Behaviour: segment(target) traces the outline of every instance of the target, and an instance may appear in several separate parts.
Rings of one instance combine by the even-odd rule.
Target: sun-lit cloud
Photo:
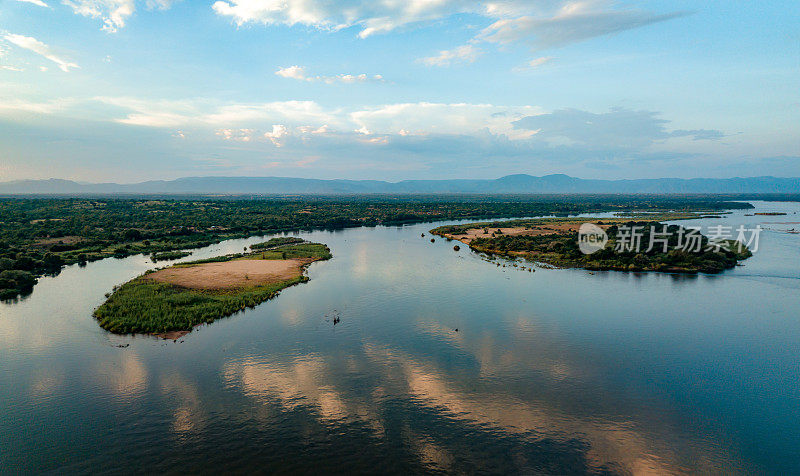
[[[287,78],[299,80],[308,80],[308,77],[307,77],[303,67],[298,66],[294,65],[296,66],[292,66],[278,69],[275,74],[282,77]]]
[[[115,137],[130,134],[145,138],[151,153],[170,156],[179,142],[181,156],[223,159],[229,173],[261,173],[265,157],[269,157],[270,173],[290,173],[298,168],[297,157],[324,157],[324,161],[303,163],[314,168],[371,178],[370,172],[394,174],[399,179],[426,169],[438,175],[450,170],[452,176],[463,176],[462,172],[497,175],[492,169],[500,164],[507,171],[521,170],[534,165],[551,173],[584,173],[588,169],[643,171],[654,169],[656,164],[665,169],[689,166],[700,157],[729,157],[740,150],[725,144],[729,135],[713,128],[679,127],[656,111],[621,109],[594,111],[571,109],[546,110],[534,105],[511,106],[474,103],[395,103],[333,107],[313,101],[290,101],[259,103],[224,103],[203,98],[159,101],[126,97],[98,97],[44,102],[5,98],[0,99],[0,119],[34,115],[54,117],[53,121],[77,123],[92,117],[92,129],[97,130],[99,117],[116,130]],[[73,130],[76,140],[81,133]]]
[[[597,37],[632,29],[686,15],[685,11],[665,14],[654,14],[645,11],[608,9],[605,5],[596,5],[600,2],[575,2],[551,16],[523,16],[515,18],[504,18],[497,21],[482,31],[478,38],[486,42],[504,44],[520,42],[528,44],[535,49],[555,48]]]
[[[689,137],[695,140],[715,140],[723,138],[724,134],[717,130],[679,130],[669,131],[667,127],[670,121],[659,117],[658,112],[615,108],[608,112],[598,113],[574,109],[557,110],[550,113],[521,118],[512,123],[515,128],[535,131],[538,139],[555,146],[568,146],[584,148],[590,150],[640,150],[651,145],[657,141],[663,141],[672,138]]]
[[[54,53],[50,46],[32,37],[9,33],[7,33],[2,36],[6,41],[19,47],[33,52],[57,64],[62,71],[67,72],[75,68],[79,68],[78,65],[62,58]]]
[[[250,23],[301,25],[332,31],[358,25],[361,29],[359,36],[363,38],[378,33],[391,31],[401,26],[422,21],[439,19],[460,11],[480,7],[479,2],[472,2],[445,0],[416,0],[385,2],[377,2],[369,0],[348,0],[344,2],[332,2],[325,0],[230,0],[214,2],[213,8],[217,14],[230,17],[239,25]]]
[[[264,137],[270,140],[276,147],[280,147],[283,145],[282,138],[288,135],[288,130],[285,125],[277,124],[273,126],[272,131],[265,133]]]
[[[654,111],[616,108],[600,113],[576,109],[560,109],[549,112],[535,105],[510,106],[493,104],[420,102],[414,103],[391,103],[373,106],[327,107],[313,101],[285,101],[261,103],[218,103],[204,99],[166,100],[156,101],[125,97],[97,97],[88,101],[66,100],[40,102],[6,101],[2,107],[46,114],[56,114],[85,109],[96,109],[98,103],[111,108],[107,113],[108,120],[125,125],[185,130],[189,128],[214,130],[217,137],[236,142],[266,141],[282,147],[289,138],[308,140],[323,136],[366,136],[371,143],[386,143],[385,138],[411,143],[430,138],[460,140],[467,137],[482,138],[492,136],[504,141],[519,142],[532,141],[547,147],[572,147],[588,150],[641,150],[655,143],[680,138],[687,138],[696,141],[714,141],[726,137],[723,132],[713,129],[669,129],[670,121]]]
[[[518,0],[484,1],[474,0],[419,0],[380,2],[369,0],[349,0],[345,2],[332,2],[325,0],[221,0],[213,3],[213,10],[219,15],[229,17],[238,25],[253,23],[309,26],[320,30],[335,31],[351,27],[361,28],[357,36],[365,38],[375,34],[393,31],[405,26],[444,19],[462,13],[476,14],[494,22],[479,34],[475,40],[503,44],[514,42],[528,43],[536,48],[557,47],[595,37],[635,28],[681,16],[681,12],[660,14],[620,6],[612,0]],[[471,46],[463,46],[453,50],[441,52],[438,61],[435,56],[428,59],[434,65],[448,64],[457,58],[473,60],[476,49]]]
[[[354,83],[377,82],[384,82],[383,75],[352,74],[341,74],[333,76],[310,76],[306,74],[304,67],[295,65],[289,67],[279,68],[275,74],[280,77],[302,81],[311,82],[322,82],[327,84],[340,83]]]
[[[472,44],[466,44],[451,50],[443,50],[434,56],[423,58],[419,61],[429,66],[450,66],[454,64],[465,63],[473,63],[483,52]]]
[[[20,2],[33,4],[42,7],[49,8],[49,4],[48,6],[44,1],[40,0],[15,0]]]
[[[64,4],[72,8],[75,13],[83,16],[102,20],[103,24],[102,29],[110,33],[115,33],[121,28],[125,27],[127,20],[135,13],[137,4],[136,0],[63,0]],[[171,7],[175,0],[145,0],[143,3],[148,10],[165,10]]]
[[[531,60],[525,64],[527,65],[526,66],[530,68],[536,68],[541,66],[552,61],[553,57],[541,57]]]
[[[103,22],[102,30],[112,33],[125,26],[127,19],[135,12],[135,4],[134,0],[64,0],[64,4],[72,8],[75,13],[84,16],[94,18],[100,18]]]

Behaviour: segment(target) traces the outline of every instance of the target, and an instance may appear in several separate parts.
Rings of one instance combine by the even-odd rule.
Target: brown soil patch
[[[177,339],[184,337],[190,333],[190,331],[170,331],[168,332],[151,334],[162,339],[169,340],[177,341]]]
[[[147,279],[194,289],[212,290],[237,288],[245,286],[253,286],[269,284],[284,281],[298,277],[302,274],[303,266],[314,260],[308,259],[291,259],[287,260],[240,260],[212,263],[205,263],[191,266],[166,268],[147,275]]]
[[[49,221],[54,221],[52,222],[59,221],[63,221],[66,219],[60,218],[52,218],[50,219],[35,219],[30,221],[31,224],[35,224],[44,222]]]
[[[538,225],[533,225],[529,228],[519,227],[499,228],[503,234],[513,236],[531,236],[557,234],[573,232],[577,232],[584,221],[577,221],[575,222],[559,222],[545,223]],[[473,240],[477,238],[491,238],[498,228],[487,228],[488,233],[484,233],[484,228],[475,228],[467,231],[467,235],[457,235],[445,234],[446,237],[468,244]],[[605,230],[614,223],[604,220],[604,224],[599,226]]]
[[[50,238],[37,240],[36,243],[38,245],[50,245],[62,243],[65,244],[75,244],[80,242],[84,240],[84,238],[79,236],[62,236],[64,237]]]

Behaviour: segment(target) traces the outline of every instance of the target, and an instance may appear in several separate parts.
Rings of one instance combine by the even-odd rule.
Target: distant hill
[[[561,174],[548,175],[539,177],[522,174],[517,174],[490,180],[409,180],[398,182],[359,180],[328,180],[274,177],[192,177],[166,181],[150,181],[133,184],[95,183],[82,183],[59,179],[0,182],[0,195],[86,195],[141,194],[260,195],[291,194],[565,194],[602,194],[609,193],[632,194],[717,194],[800,193],[800,178],[753,177],[747,178],[713,179],[704,178],[692,179],[663,178],[657,179],[613,180],[580,179]]]

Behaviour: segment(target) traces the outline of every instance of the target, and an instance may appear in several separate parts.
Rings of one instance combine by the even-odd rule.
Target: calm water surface
[[[783,232],[800,226],[798,203],[756,203],[757,211],[786,211],[788,216],[750,216],[738,211],[723,220],[701,220],[699,224],[764,224],[759,252],[742,267],[712,277],[538,269],[534,274],[487,263],[464,247],[457,253],[450,242],[419,237],[437,224],[306,233],[299,236],[329,244],[335,259],[310,266],[310,282],[285,290],[276,300],[201,328],[174,344],[147,337],[117,337],[100,329],[90,315],[112,288],[156,266],[143,255],[66,268],[58,277],[42,279],[31,296],[17,302],[0,304],[0,472],[174,472],[362,472],[645,473],[650,472],[799,473],[800,464],[800,235]],[[194,252],[193,259],[234,252],[263,238],[232,241]]]

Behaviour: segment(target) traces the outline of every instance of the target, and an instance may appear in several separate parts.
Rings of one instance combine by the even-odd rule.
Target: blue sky
[[[0,0],[0,180],[59,177],[78,180],[123,182],[202,175],[284,176],[357,179],[492,178],[513,173],[563,173],[586,178],[800,176],[800,2],[551,0],[222,0]]]

